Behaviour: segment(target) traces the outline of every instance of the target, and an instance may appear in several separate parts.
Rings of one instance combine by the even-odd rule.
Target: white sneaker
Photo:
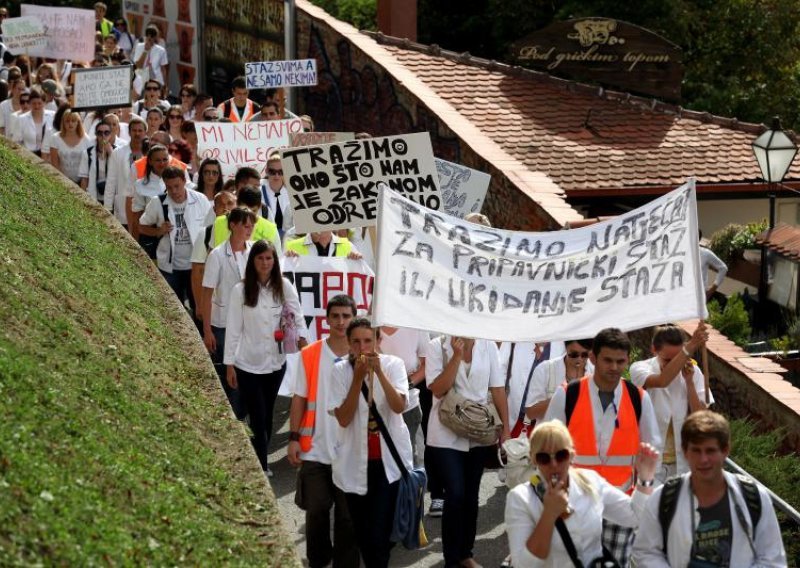
[[[428,512],[429,517],[441,517],[443,513],[444,499],[432,499]]]
[[[270,467],[268,465],[267,467],[264,471],[264,473],[268,479],[273,477],[273,473]]]

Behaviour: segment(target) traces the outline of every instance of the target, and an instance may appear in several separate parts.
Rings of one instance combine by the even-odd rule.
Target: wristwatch
[[[637,481],[637,485],[640,487],[646,488],[653,487],[656,480],[652,479],[646,480],[639,478]]]
[[[299,442],[300,440],[300,433],[296,431],[291,431],[289,434],[289,441],[292,442]]]

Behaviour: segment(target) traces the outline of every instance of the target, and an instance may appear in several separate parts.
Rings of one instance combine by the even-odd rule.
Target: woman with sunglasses
[[[59,124],[61,128],[50,136],[43,146],[43,154],[48,154],[51,164],[75,183],[79,183],[79,169],[82,155],[92,143],[84,130],[80,115],[67,107],[61,115]]]
[[[183,140],[183,135],[181,129],[184,119],[183,112],[180,105],[172,105],[169,109],[166,116],[166,120],[164,124],[165,128],[173,141],[178,140]],[[189,162],[184,160],[187,164]]]
[[[180,107],[184,120],[194,120],[195,114],[195,109],[194,107],[197,96],[197,89],[191,84],[185,84],[181,87],[180,94]]]
[[[197,187],[197,191],[204,194],[212,203],[217,194],[223,190],[223,180],[221,172],[221,165],[219,161],[213,158],[206,158],[200,165],[196,179]]]
[[[532,376],[525,404],[527,418],[534,422],[543,418],[546,412],[550,400],[559,386],[582,378],[593,373],[594,367],[589,359],[590,352],[592,347],[592,339],[576,339],[565,341],[565,356],[546,361],[537,367]]]
[[[162,112],[162,116],[170,107],[170,102],[160,99],[161,90],[161,86],[158,81],[151,79],[145,82],[141,100],[135,101],[133,112],[146,120],[148,113],[151,109],[157,108]]]
[[[560,421],[555,420],[538,424],[530,440],[530,458],[537,471],[528,483],[520,484],[508,493],[505,510],[505,523],[514,568],[543,567],[596,566],[603,556],[601,537],[604,518],[618,525],[629,527],[638,527],[638,516],[651,493],[658,453],[651,445],[643,443],[634,463],[639,476],[635,491],[629,496],[610,484],[596,472],[570,466],[576,451],[569,431]],[[573,559],[564,540],[567,536],[575,550]]]

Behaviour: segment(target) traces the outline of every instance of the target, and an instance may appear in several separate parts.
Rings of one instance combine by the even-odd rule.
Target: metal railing
[[[730,469],[739,474],[744,475],[752,479],[761,487],[766,490],[772,501],[774,506],[788,516],[795,524],[800,525],[800,513],[789,504],[782,499],[752,475],[742,468],[731,459],[726,457],[726,464]]]

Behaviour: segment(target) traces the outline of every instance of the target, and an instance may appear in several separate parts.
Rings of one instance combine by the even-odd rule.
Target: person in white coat
[[[332,389],[327,408],[333,412],[340,426],[332,474],[334,484],[345,493],[359,548],[366,568],[385,568],[388,564],[392,545],[390,539],[401,472],[380,430],[367,402],[368,397],[372,399],[404,467],[412,469],[412,451],[410,437],[402,415],[405,408],[408,389],[407,371],[402,360],[394,356],[377,353],[380,330],[372,327],[368,319],[361,317],[352,320],[346,329],[351,357],[336,364],[331,377]],[[370,394],[365,396],[362,391],[365,387]]]
[[[649,444],[641,444],[636,461],[641,481],[631,497],[619,490],[594,471],[572,467],[575,449],[569,430],[558,420],[540,423],[534,430],[530,442],[530,460],[538,469],[530,482],[518,485],[506,496],[505,523],[514,568],[555,567],[576,566],[555,523],[561,520],[575,549],[575,554],[583,566],[593,566],[592,562],[603,556],[602,539],[603,518],[622,526],[637,527],[639,515],[652,491],[652,484],[658,452]]]
[[[723,467],[730,450],[730,426],[723,416],[708,410],[701,410],[690,415],[683,424],[681,432],[682,450],[691,470],[657,489],[649,499],[641,516],[639,530],[633,546],[633,561],[635,565],[650,568],[683,567],[687,566],[786,567],[787,562],[780,529],[771,500],[766,490],[748,478],[742,478],[724,471]],[[670,516],[660,512],[662,508],[673,511]],[[672,506],[667,508],[664,501],[669,498]]]
[[[78,173],[80,186],[95,200],[104,203],[105,188],[109,175],[109,168],[112,154],[118,147],[112,127],[101,121],[96,124],[94,132],[95,136],[94,144],[89,145],[82,154]]]
[[[114,214],[117,219],[124,227],[128,227],[126,204],[126,197],[133,192],[134,177],[132,172],[132,168],[135,161],[143,157],[145,149],[143,143],[146,136],[146,124],[140,117],[132,116],[128,126],[130,140],[129,144],[119,147],[112,152],[106,182],[104,197],[104,207]]]
[[[191,307],[191,315],[196,313],[196,305],[191,286],[191,254],[194,241],[205,229],[205,221],[211,205],[203,195],[186,187],[185,173],[179,167],[169,166],[163,172],[161,178],[165,184],[166,195],[152,199],[148,202],[140,221],[140,231],[145,235],[160,238],[156,252],[157,266],[183,305],[187,299]]]

